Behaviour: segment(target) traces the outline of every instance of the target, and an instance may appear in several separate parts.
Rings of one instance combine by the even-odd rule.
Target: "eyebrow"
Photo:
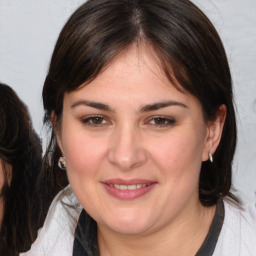
[[[146,112],[154,111],[159,109],[171,106],[179,106],[184,108],[188,108],[188,106],[183,103],[175,101],[162,101],[164,102],[159,102],[151,104],[146,105],[141,108],[139,112],[143,113]],[[95,102],[86,100],[79,100],[77,101],[71,105],[71,108],[74,108],[78,106],[83,106],[83,105],[98,109],[111,112],[115,112],[115,110],[111,108],[111,107],[105,104],[99,102]]]
[[[83,106],[83,105],[98,109],[106,111],[114,112],[114,110],[107,105],[102,103],[89,101],[87,100],[79,100],[77,101],[71,105],[71,108],[74,108],[78,106]]]
[[[172,106],[177,106],[185,108],[188,108],[188,106],[183,103],[175,101],[163,101],[165,102],[160,102],[146,105],[141,108],[140,111],[141,113],[142,111],[142,113],[156,110],[167,107]]]

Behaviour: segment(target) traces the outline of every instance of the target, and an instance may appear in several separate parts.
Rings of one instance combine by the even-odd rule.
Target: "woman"
[[[0,256],[7,256],[18,255],[19,252],[23,252],[28,250],[35,239],[39,225],[38,214],[39,216],[39,206],[37,198],[35,194],[35,184],[41,168],[42,156],[41,142],[32,127],[31,121],[26,107],[13,90],[8,86],[0,83]]]
[[[53,202],[44,225],[37,240],[26,255],[222,255],[255,255],[256,228],[255,209],[246,205],[242,208],[238,200],[231,192],[231,167],[236,145],[236,125],[230,72],[224,48],[216,31],[210,21],[197,7],[187,0],[117,0],[89,0],[72,15],[61,32],[53,53],[48,74],[44,83],[43,96],[45,112],[45,121],[52,124],[52,135],[47,154],[53,170],[57,165],[66,170],[70,186],[63,190]]]

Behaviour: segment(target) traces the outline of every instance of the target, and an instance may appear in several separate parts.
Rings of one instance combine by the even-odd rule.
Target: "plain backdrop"
[[[85,1],[79,0],[0,0],[0,81],[13,87],[24,102],[28,105],[35,129],[41,137],[45,145],[47,140],[45,130],[42,123],[43,115],[41,92],[52,51],[59,33],[65,22],[74,10]],[[193,0],[197,5],[204,11],[214,24],[222,39],[227,53],[232,73],[237,111],[238,129],[238,146],[234,161],[234,185],[241,197],[256,202],[256,0]]]

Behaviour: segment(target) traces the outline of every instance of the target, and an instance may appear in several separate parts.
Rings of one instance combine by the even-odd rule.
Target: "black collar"
[[[216,207],[216,211],[211,225],[208,233],[202,245],[198,251],[195,256],[211,256],[213,253],[215,249],[223,224],[225,212],[224,209],[224,204],[222,199],[219,199],[217,202]]]

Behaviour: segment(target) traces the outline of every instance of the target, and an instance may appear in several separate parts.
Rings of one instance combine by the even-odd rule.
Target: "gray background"
[[[52,51],[58,35],[64,23],[70,15],[83,1],[77,0],[0,0],[0,81],[13,87],[24,102],[28,105],[35,129],[43,139],[44,145],[46,144],[46,133],[42,125],[43,112],[41,96],[41,91]],[[256,0],[193,0],[207,14],[217,29],[223,41],[229,60],[233,79],[238,121],[238,146],[234,162],[234,183],[240,197],[256,202],[256,95]]]

